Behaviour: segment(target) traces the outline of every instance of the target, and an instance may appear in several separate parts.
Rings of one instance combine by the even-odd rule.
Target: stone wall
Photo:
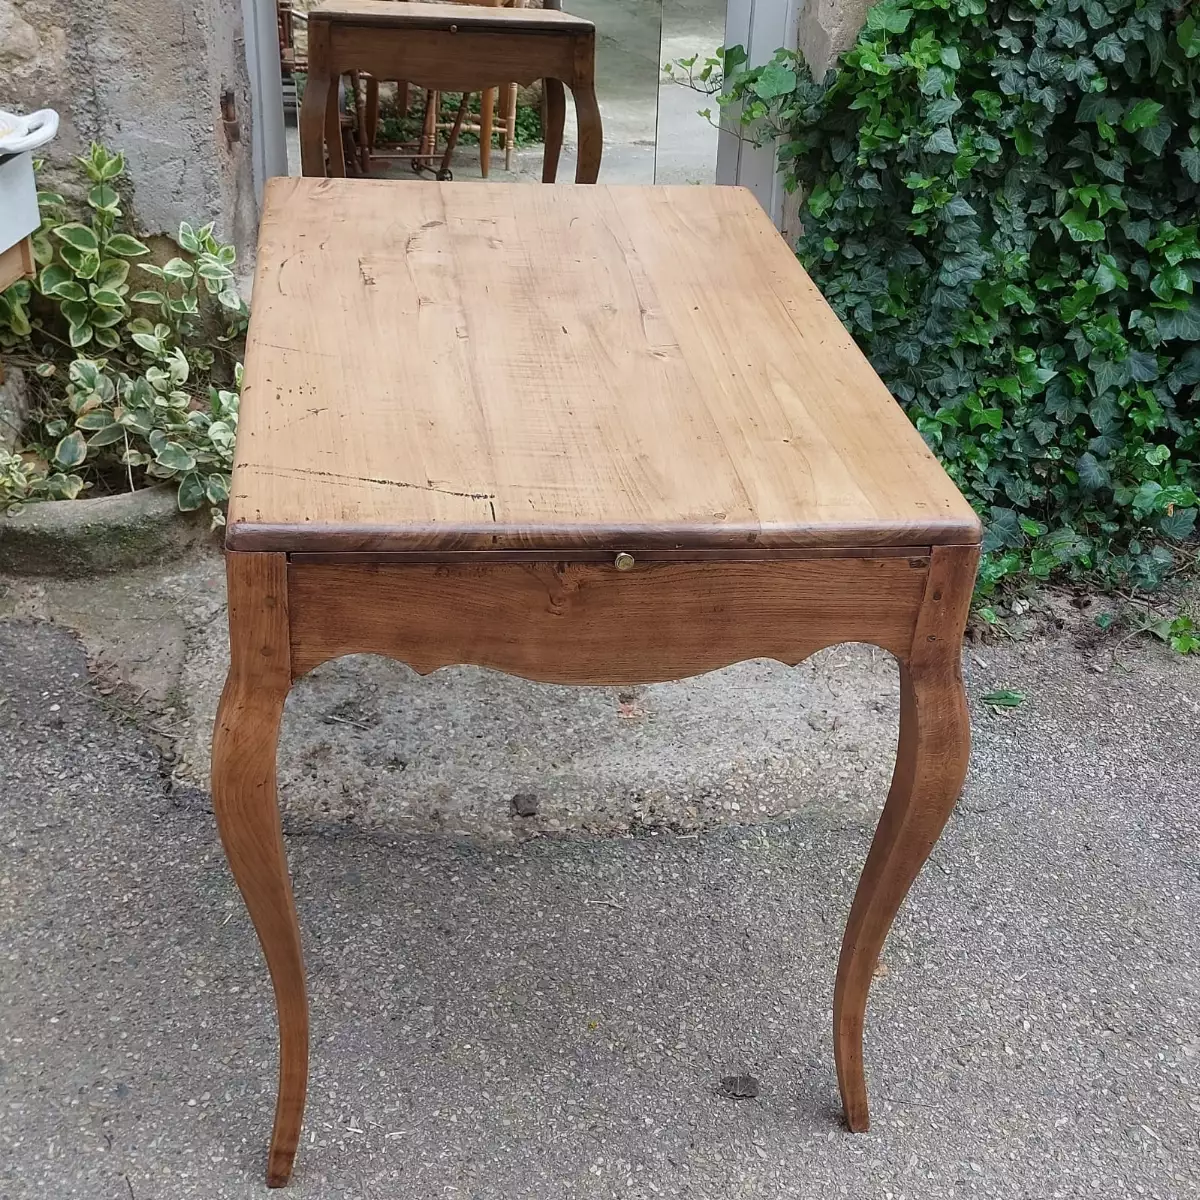
[[[23,111],[52,106],[62,117],[61,133],[48,149],[46,174],[52,179],[65,179],[63,168],[94,139],[126,154],[135,219],[147,233],[173,232],[181,221],[216,221],[220,234],[244,252],[253,246],[257,223],[250,141],[251,111],[244,54],[241,0],[0,0],[0,107]],[[220,97],[227,90],[233,93],[240,123],[240,141],[230,141],[221,118]]]
[[[804,0],[797,25],[797,45],[815,78],[820,79],[840,54],[850,48],[865,21],[867,11],[871,6],[871,0]]]

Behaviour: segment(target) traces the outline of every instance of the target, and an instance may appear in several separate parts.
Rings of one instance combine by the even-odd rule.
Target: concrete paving
[[[697,679],[645,687],[581,689],[539,686],[470,667],[450,668],[423,679],[401,664],[366,656],[327,663],[299,682],[288,699],[279,757],[285,812],[297,828],[317,829],[349,823],[382,833],[445,832],[499,840],[565,833],[695,832],[729,823],[763,823],[805,808],[867,811],[887,788],[896,736],[897,670],[890,656],[866,646],[826,650],[794,670],[771,662],[746,663]],[[175,784],[207,790],[211,730],[228,663],[223,566],[215,552],[173,565],[75,582],[14,581],[0,600],[0,612],[56,620],[79,631],[114,701],[153,713],[152,729],[169,755]],[[515,795],[535,797],[535,815],[514,814]]]
[[[867,1136],[841,1131],[830,1047],[831,989],[840,931],[882,797],[874,776],[847,774],[840,791],[770,823],[709,825],[686,837],[633,825],[634,837],[549,835],[514,841],[401,832],[402,825],[288,817],[288,836],[311,976],[314,1032],[311,1100],[292,1195],[303,1198],[649,1197],[1195,1197],[1200,1173],[1200,670],[1149,645],[1127,644],[1103,673],[1073,632],[1023,646],[984,647],[969,657],[976,739],[967,792],[889,939],[869,1011],[868,1064],[875,1127]],[[275,1080],[271,995],[250,927],[225,868],[203,791],[171,781],[172,691],[153,715],[133,709],[129,683],[112,675],[122,661],[121,610],[111,596],[72,600],[88,625],[92,662],[67,628],[10,614],[0,628],[0,1200],[213,1200],[258,1196]],[[179,637],[192,642],[221,597],[192,588],[175,636],[142,622],[145,693]],[[691,723],[692,745],[716,741],[733,758],[746,731],[725,717],[753,691],[718,672],[711,713]],[[979,692],[1002,686],[1027,691],[1026,704],[1000,717],[978,705]],[[761,1081],[758,1099],[734,1102],[718,1094],[720,1077],[743,1071]],[[514,745],[532,736],[519,704],[496,713]],[[608,770],[637,777],[637,755],[611,744]],[[781,712],[764,714],[766,737],[786,742],[789,724]],[[37,595],[8,586],[8,613],[36,607]],[[469,735],[447,730],[447,754],[469,750]],[[109,604],[108,652],[93,633]],[[537,789],[536,761],[521,786]],[[154,727],[152,740],[123,711]],[[827,686],[837,669],[802,687]]]

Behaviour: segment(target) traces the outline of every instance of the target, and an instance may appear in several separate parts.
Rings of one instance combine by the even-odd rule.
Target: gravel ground
[[[818,805],[774,824],[633,837],[546,836],[509,844],[291,821],[290,846],[311,977],[314,1030],[311,1100],[291,1195],[303,1198],[648,1197],[1196,1197],[1200,1174],[1200,751],[1200,670],[1148,648],[1130,647],[1125,668],[1097,676],[1065,641],[992,651],[971,687],[1023,687],[1031,697],[1018,711],[997,718],[976,707],[976,748],[967,793],[893,931],[869,1009],[868,1056],[874,1131],[855,1137],[840,1129],[828,1026],[839,933],[880,801],[849,776],[844,810]],[[89,683],[85,653],[68,631],[39,621],[0,621],[0,1199],[166,1200],[259,1197],[274,1081],[270,987],[199,790],[174,786],[159,750]],[[743,1071],[760,1079],[758,1099],[734,1102],[717,1093],[721,1076]]]

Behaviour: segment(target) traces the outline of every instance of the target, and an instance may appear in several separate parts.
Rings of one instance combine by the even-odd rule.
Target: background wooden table
[[[299,1136],[307,1067],[307,1011],[301,950],[276,805],[275,743],[290,683],[331,656],[386,653],[423,672],[467,662],[542,680],[576,684],[622,684],[679,678],[760,656],[793,664],[829,644],[852,640],[879,644],[901,662],[901,733],[893,782],[849,917],[833,997],[835,1061],[848,1123],[856,1131],[869,1124],[861,1039],[871,973],[898,907],[950,814],[967,766],[969,730],[960,672],[961,641],[978,558],[979,522],[845,332],[748,191],[724,188],[544,188],[299,179],[270,182],[262,225],[228,528],[231,666],[213,740],[213,803],[231,865],[257,927],[275,986],[281,1031],[280,1089],[267,1180],[286,1182]]]
[[[309,11],[309,72],[299,119],[303,175],[325,176],[327,145],[329,174],[344,175],[337,94],[337,79],[347,71],[366,71],[378,79],[401,79],[438,92],[472,92],[543,79],[546,109],[543,182],[555,182],[565,123],[565,86],[573,92],[579,134],[575,183],[594,183],[598,177],[603,147],[601,119],[594,86],[595,32],[592,22],[552,9],[533,9],[447,3],[402,3],[395,0],[326,0]]]

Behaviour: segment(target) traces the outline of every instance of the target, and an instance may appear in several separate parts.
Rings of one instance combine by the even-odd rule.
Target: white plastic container
[[[15,258],[6,254],[37,229],[40,223],[32,158],[32,151],[50,140],[57,132],[59,116],[52,110],[42,110],[23,117],[0,109],[0,257]]]

